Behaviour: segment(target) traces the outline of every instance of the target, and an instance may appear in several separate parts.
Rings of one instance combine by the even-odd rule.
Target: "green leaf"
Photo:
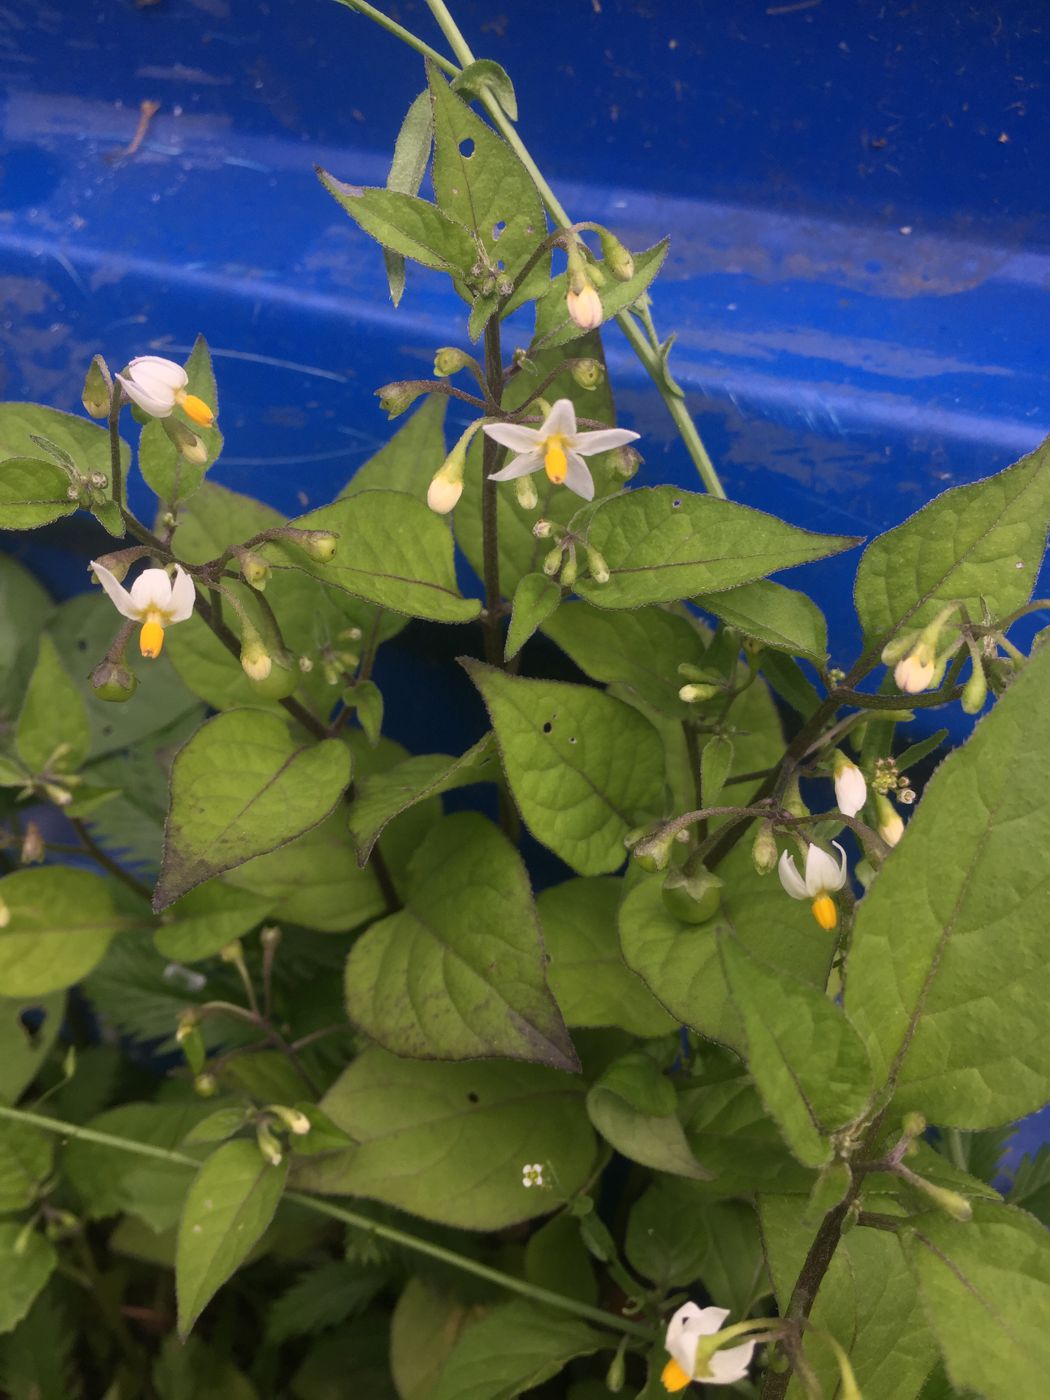
[[[526,1245],[524,1260],[524,1275],[527,1281],[542,1288],[576,1299],[593,1307],[600,1301],[591,1255],[582,1238],[580,1221],[571,1214],[565,1213],[551,1217],[531,1235]]]
[[[377,1048],[369,1048],[346,1069],[322,1100],[322,1108],[358,1145],[347,1151],[297,1164],[294,1183],[307,1190],[369,1197],[442,1223],[477,1230],[494,1230],[548,1213],[552,1206],[545,1192],[524,1188],[521,1167],[532,1160],[549,1163],[566,1197],[581,1189],[593,1166],[595,1144],[584,1104],[585,1085],[580,1079],[540,1066],[507,1062],[437,1063],[403,1060]]]
[[[632,1268],[651,1280],[663,1292],[674,1287],[692,1285],[700,1276],[700,1270],[711,1243],[703,1196],[698,1196],[691,1182],[679,1177],[657,1176],[631,1209],[625,1239],[625,1255]]]
[[[63,667],[52,639],[46,633],[41,636],[38,657],[18,720],[15,738],[16,751],[32,773],[39,774],[49,767],[62,772],[75,772],[86,758],[89,747],[89,730],[85,706],[76,688]]]
[[[14,1104],[36,1077],[46,1060],[59,1034],[66,999],[63,991],[44,996],[20,1000],[0,999],[0,1103]]]
[[[300,1275],[272,1305],[267,1318],[266,1337],[268,1345],[279,1346],[293,1338],[312,1335],[334,1326],[364,1309],[387,1282],[387,1276],[380,1270],[363,1270],[340,1260],[332,1260]]]
[[[386,183],[388,189],[411,196],[418,195],[429,159],[433,141],[433,115],[429,91],[423,91],[410,105],[396,139],[392,160]],[[405,262],[401,254],[384,249],[384,258],[392,300],[395,307],[399,304],[405,287]]]
[[[493,269],[502,264],[503,274],[515,280],[529,257],[533,255],[548,233],[542,201],[532,177],[510,147],[467,106],[450,88],[431,62],[427,68],[434,113],[435,139],[432,178],[437,202],[444,213],[471,232]],[[542,294],[548,283],[549,255],[540,258],[510,299],[508,310]]]
[[[193,962],[214,955],[228,944],[250,932],[266,918],[272,907],[270,900],[228,886],[218,881],[210,881],[185,895],[166,910],[163,924],[154,934],[154,944],[160,954],[181,962]]]
[[[1023,1212],[1009,1206],[976,1202],[972,1222],[961,1224],[941,1215],[928,1214],[902,1237],[906,1256],[916,1276],[924,1307],[945,1359],[948,1374],[956,1387],[972,1388],[988,1400],[1042,1400],[1050,1367],[1050,1334],[1044,1322],[1050,1311],[1050,1244],[1045,1228]]]
[[[364,188],[344,183],[318,167],[317,173],[321,183],[358,225],[386,249],[412,259],[423,266],[446,272],[457,277],[467,276],[476,258],[474,242],[467,228],[447,217],[435,204],[390,189]]]
[[[172,766],[170,807],[165,832],[164,858],[154,896],[154,910],[161,911],[199,883],[289,842],[322,821],[339,800],[350,780],[351,763],[348,750],[338,739],[300,745],[281,718],[263,711],[237,710],[221,714],[206,722],[178,753]]]
[[[667,254],[668,242],[666,238],[652,248],[634,254],[635,271],[631,279],[621,282],[608,275],[602,286],[597,288],[605,322],[631,306],[641,297],[658,273]],[[569,316],[566,300],[568,288],[567,274],[563,273],[551,280],[546,292],[537,305],[536,328],[530,353],[563,346],[579,337],[579,329]]]
[[[0,897],[10,916],[0,930],[0,983],[7,998],[27,998],[43,996],[74,984],[90,972],[101,959],[115,933],[131,924],[114,907],[109,884],[98,876],[85,871],[56,866],[20,869],[0,879]]]
[[[154,1364],[151,1378],[153,1391],[158,1400],[259,1400],[259,1394],[247,1376],[228,1359],[196,1338],[191,1338],[183,1345],[173,1334],[164,1339],[160,1355]],[[117,1395],[108,1393],[104,1400],[117,1400]]]
[[[676,669],[680,663],[703,664],[704,644],[698,628],[685,617],[656,606],[618,613],[605,612],[587,602],[575,601],[564,604],[542,629],[592,680],[622,686],[650,707],[677,720],[692,718],[696,709],[680,700],[678,692],[683,682]]]
[[[0,463],[0,528],[15,530],[33,529],[74,513],[78,508],[78,501],[69,499],[67,492],[71,482],[69,474],[53,461],[29,458],[9,458]]]
[[[604,1348],[613,1349],[617,1339],[563,1314],[525,1300],[495,1306],[481,1321],[464,1332],[445,1365],[430,1400],[511,1400],[559,1373],[574,1358],[592,1354]]]
[[[1018,1165],[1008,1197],[1011,1204],[1021,1205],[1045,1224],[1050,1223],[1050,1144],[1044,1143],[1033,1156],[1025,1156]]]
[[[207,472],[220,455],[223,445],[223,435],[216,426],[206,427],[191,421],[184,423],[203,443],[207,456],[203,463],[192,463],[176,449],[160,420],[151,419],[142,429],[139,445],[138,464],[143,478],[164,505],[172,510],[199,489]],[[187,392],[201,398],[218,417],[218,393],[209,348],[203,336],[199,334],[184,367],[187,374]]]
[[[761,963],[822,989],[832,955],[832,943],[819,933],[806,904],[789,900],[775,877],[761,877],[754,872],[746,837],[717,869],[725,884],[721,909],[715,919],[701,926],[686,926],[666,910],[661,896],[662,876],[648,876],[637,881],[624,895],[619,917],[621,947],[628,966],[640,976],[655,996],[677,1019],[705,1036],[743,1052],[746,1044],[743,1022],[728,993],[718,946],[733,933]]]
[[[949,737],[949,730],[942,728],[920,741],[908,747],[904,752],[897,756],[896,760],[899,772],[904,773],[911,767],[917,764],[934,751]]]
[[[461,662],[482,693],[493,724],[507,778],[522,816],[534,835],[581,875],[598,875],[616,870],[625,860],[624,838],[630,829],[659,813],[662,799],[662,754],[658,737],[649,722],[625,704],[589,687],[516,678],[472,660]]]
[[[935,773],[900,845],[892,853],[857,910],[845,1006],[869,1048],[878,1081],[893,1090],[896,1110],[918,1109],[935,1123],[974,1129],[997,1126],[1041,1107],[1050,1095],[1050,1072],[1045,1033],[1045,1008],[1050,992],[1044,886],[1050,872],[1050,751],[1043,737],[1050,725],[1050,648],[1039,649],[992,711]]]
[[[451,82],[452,90],[470,99],[482,98],[489,92],[512,122],[518,121],[518,107],[512,81],[500,64],[490,59],[479,59],[465,66]]]
[[[499,766],[491,735],[487,735],[459,758],[438,754],[412,757],[382,772],[367,776],[358,782],[349,817],[350,831],[357,849],[359,863],[366,863],[379,837],[392,820],[416,805],[450,790],[484,781],[497,781]]]
[[[446,457],[446,446],[443,426],[449,400],[444,395],[434,394],[424,398],[418,407],[407,417],[389,442],[359,467],[339,494],[339,500],[372,489],[392,490],[406,493],[425,501],[430,482]],[[429,95],[424,94],[429,106]]]
[[[249,1106],[218,1109],[197,1123],[186,1135],[184,1142],[190,1144],[222,1142],[233,1136],[243,1128],[252,1119],[252,1111]]]
[[[871,1067],[863,1044],[842,1010],[819,989],[766,967],[731,939],[720,940],[723,969],[735,1003],[743,1019],[747,1042],[747,1064],[762,1098],[779,1125],[789,1147],[804,1165],[820,1166],[832,1160],[831,1132],[852,1122],[864,1109],[872,1092]]]
[[[716,734],[705,743],[701,753],[701,786],[703,806],[714,806],[718,804],[724,786],[730,774],[733,765],[734,753],[733,741],[725,735]]]
[[[391,1319],[390,1340],[390,1368],[400,1400],[430,1400],[444,1364],[463,1330],[476,1320],[474,1310],[454,1296],[420,1277],[410,1278],[398,1299]]]
[[[184,1340],[210,1299],[244,1261],[273,1218],[283,1191],[288,1168],[286,1160],[275,1166],[263,1158],[254,1141],[238,1140],[225,1143],[203,1164],[188,1192],[179,1225],[175,1268],[179,1334]]]
[[[761,660],[762,673],[773,691],[804,718],[809,718],[821,704],[821,697],[808,679],[796,660],[774,651],[766,651]]]
[[[537,629],[550,619],[561,601],[561,587],[555,580],[542,573],[528,573],[520,580],[515,590],[511,618],[505,645],[505,659],[510,660],[517,654]]]
[[[697,596],[693,601],[701,608],[765,646],[792,656],[804,657],[820,667],[827,660],[827,626],[822,612],[807,595],[764,579],[760,580],[721,592]]]
[[[793,526],[775,517],[713,496],[664,487],[636,489],[589,509],[587,541],[603,555],[610,570],[610,581],[599,585],[589,578],[578,580],[577,592],[600,609],[632,609],[650,603],[667,602],[728,589],[778,571],[839,553],[856,545],[854,538],[816,534]]]
[[[0,1346],[0,1385],[12,1400],[79,1400],[81,1392],[78,1386],[77,1365],[72,1353],[77,1340],[77,1331],[72,1325],[67,1307],[63,1306],[57,1288],[45,1289],[38,1296],[27,1314]]]
[[[715,1174],[715,1181],[697,1186],[712,1196],[733,1197],[765,1190],[809,1194],[815,1178],[812,1172],[802,1168],[786,1149],[776,1126],[746,1075],[685,1088],[679,1095],[679,1114],[694,1154]]]
[[[31,1206],[36,1198],[41,1184],[51,1171],[53,1156],[53,1140],[38,1130],[21,1122],[0,1119],[0,1214],[21,1211]]]
[[[396,612],[440,622],[467,622],[480,614],[480,601],[461,597],[455,580],[453,538],[446,522],[430,510],[423,501],[399,491],[371,490],[345,497],[291,522],[298,529],[332,531],[344,542],[331,562],[320,565],[292,547],[288,551],[301,554],[301,567],[321,581]],[[275,569],[286,567],[273,558]]]
[[[622,1057],[609,1066],[587,1093],[587,1108],[592,1122],[606,1140],[625,1157],[657,1170],[696,1180],[708,1179],[710,1175],[694,1157],[676,1114],[677,1100],[674,1086],[645,1051],[636,1051]]]
[[[53,605],[46,592],[34,576],[13,558],[0,554],[0,716],[5,720],[17,713],[36,658],[38,638],[53,610]]]
[[[456,1060],[497,1056],[536,1062],[571,1071],[579,1067],[570,1038],[545,980],[542,939],[526,871],[517,853],[498,829],[477,813],[451,815],[433,828],[413,859],[400,891],[404,908],[372,926],[354,945],[346,966],[345,986],[348,1015],[377,1043],[401,1055]]]
[[[1002,617],[1028,601],[1045,549],[1050,510],[1050,446],[1046,441],[1032,453],[993,477],[946,491],[901,525],[876,539],[865,552],[856,576],[855,601],[868,646],[881,645],[896,629],[927,625],[947,603],[962,602],[976,622],[983,617],[985,601],[993,619]]]
[[[34,1230],[23,1237],[23,1223],[16,1222],[0,1222],[0,1334],[10,1332],[27,1313],[58,1264],[58,1256],[52,1244],[41,1234]]]
[[[614,1026],[643,1038],[653,1038],[674,1030],[678,1024],[653,998],[639,978],[623,963],[616,932],[616,917],[622,886],[620,881],[609,876],[589,879],[574,879],[542,892],[537,901],[549,963],[546,977],[568,1026]]]
[[[849,1355],[864,1400],[913,1400],[935,1360],[935,1347],[921,1310],[914,1283],[902,1258],[898,1241],[890,1232],[857,1228],[842,1236],[813,1305],[812,1322],[804,1341],[805,1353],[828,1397],[837,1393],[839,1372],[833,1353],[819,1331],[829,1332]],[[785,1309],[813,1238],[815,1228],[803,1220],[803,1211],[797,1198],[768,1196],[759,1200],[762,1232],[779,1306]],[[789,1400],[801,1400],[806,1393],[796,1379],[788,1390]],[[869,1210],[885,1209],[879,1198],[865,1200]]]
[[[384,703],[382,693],[373,681],[359,680],[344,693],[344,702],[355,711],[361,727],[369,743],[373,747],[377,744],[381,735],[384,710]]]

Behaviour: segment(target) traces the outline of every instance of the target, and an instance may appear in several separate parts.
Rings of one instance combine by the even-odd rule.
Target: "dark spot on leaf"
[[[78,651],[85,652],[88,650],[88,642],[86,638],[78,637],[76,644]]]
[[[459,148],[461,156],[465,159],[469,159],[474,152],[475,144],[473,140],[468,138],[461,142]]]
[[[479,1097],[477,1093],[470,1091],[467,1096],[469,1102],[476,1105],[479,1101]]]

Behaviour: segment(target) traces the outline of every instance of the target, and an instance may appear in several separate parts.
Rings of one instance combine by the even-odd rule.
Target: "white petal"
[[[720,1350],[715,1352],[708,1363],[711,1375],[701,1379],[708,1384],[733,1384],[745,1378],[758,1341],[751,1341],[739,1346]]]
[[[192,579],[180,566],[176,565],[174,582],[172,582],[169,609],[169,622],[174,623],[188,619],[192,613],[196,597],[196,590]]]
[[[729,1315],[729,1310],[711,1306],[699,1311],[697,1319],[698,1331],[700,1335],[712,1335],[720,1329]]]
[[[543,469],[543,456],[538,451],[523,454],[514,458],[504,467],[491,475],[490,480],[497,481],[509,481]]]
[[[638,439],[640,435],[632,431],[620,429],[603,429],[576,433],[571,446],[582,455],[587,456],[613,449],[627,444]]]
[[[702,1314],[702,1310],[694,1302],[687,1302],[678,1309],[669,1320],[665,1338],[666,1344],[670,1346],[671,1341],[677,1337],[691,1324],[695,1324]]]
[[[483,432],[493,440],[517,453],[534,451],[538,449],[541,439],[540,432],[535,428],[507,423],[483,424]]]
[[[565,485],[576,494],[588,501],[594,498],[595,486],[592,476],[583,458],[573,451],[568,451],[567,456],[567,463]]]
[[[128,377],[117,374],[116,378],[129,399],[150,416],[160,418],[170,416],[174,407],[174,399],[170,391],[164,391],[165,397],[161,398],[145,391]]]
[[[570,399],[564,398],[556,401],[547,417],[539,430],[541,440],[553,435],[572,437],[576,435],[576,418],[575,407]]]
[[[149,609],[154,608],[166,613],[171,609],[171,582],[165,569],[151,568],[140,574],[133,584],[131,590],[131,598],[140,616]]]
[[[807,851],[805,886],[809,898],[815,898],[824,893],[830,893],[841,889],[845,882],[846,874],[846,857],[843,848],[837,843],[833,843],[842,855],[841,863],[836,862],[835,858],[811,842]]]
[[[793,898],[803,900],[809,898],[806,882],[802,878],[799,873],[794,858],[785,850],[781,854],[778,866],[778,872],[781,883],[786,892]]]
[[[838,808],[847,816],[853,817],[864,805],[867,795],[867,788],[865,779],[859,768],[852,764],[846,763],[835,776],[834,783]]]
[[[99,582],[119,612],[127,618],[137,619],[139,615],[131,596],[110,571],[100,564],[92,560],[91,567]]]
[[[131,360],[127,368],[129,375],[135,382],[148,391],[155,391],[161,388],[176,390],[187,387],[188,379],[185,369],[177,363],[164,357],[154,356],[140,356]]]

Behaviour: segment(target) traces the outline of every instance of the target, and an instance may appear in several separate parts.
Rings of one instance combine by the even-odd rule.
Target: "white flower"
[[[186,392],[188,378],[185,370],[175,362],[158,356],[142,356],[131,360],[124,373],[116,376],[128,398],[149,415],[156,418],[167,418],[177,405],[193,420],[201,426],[210,427],[214,422],[214,412],[201,398]]]
[[[833,773],[837,804],[840,811],[847,816],[852,817],[864,806],[867,796],[867,785],[861,770],[842,753],[837,752],[834,763]]]
[[[539,429],[507,423],[484,424],[484,434],[518,454],[505,467],[491,476],[493,481],[507,481],[544,469],[551,483],[566,485],[585,500],[594,499],[594,483],[584,457],[614,449],[637,439],[639,435],[628,430],[616,429],[577,432],[575,409],[570,399],[558,399]]]
[[[731,1385],[745,1379],[757,1342],[753,1340],[734,1347],[717,1350],[711,1355],[700,1375],[696,1375],[697,1350],[702,1338],[718,1333],[729,1314],[728,1310],[716,1307],[700,1308],[690,1301],[674,1312],[667,1329],[665,1345],[671,1357],[664,1368],[661,1379],[665,1389],[673,1393],[684,1389],[694,1378],[708,1385]]]
[[[185,620],[192,614],[195,598],[193,579],[177,564],[173,580],[164,569],[150,568],[140,574],[129,591],[124,588],[110,571],[94,560],[90,566],[105,591],[120,613],[127,618],[143,622],[139,638],[142,656],[152,659],[159,655],[163,644],[164,627]]]
[[[813,843],[809,844],[806,859],[805,879],[800,875],[793,857],[786,851],[781,854],[778,871],[782,886],[791,897],[800,900],[810,900],[813,915],[823,929],[830,931],[836,927],[838,916],[833,894],[844,887],[847,876],[847,860],[845,851],[839,843],[831,842],[840,853],[840,861],[836,862],[835,858]]]
[[[523,1164],[522,1173],[522,1185],[527,1189],[534,1187],[542,1188],[544,1184],[544,1176],[543,1163]]]
[[[453,465],[451,471],[447,464],[435,474],[428,488],[427,503],[431,510],[439,514],[448,514],[458,502],[464,489],[462,466]]]
[[[587,282],[580,291],[569,290],[566,297],[567,310],[572,321],[581,329],[585,331],[594,330],[601,326],[604,314],[599,294],[591,283]]]
[[[899,661],[894,670],[894,680],[900,690],[909,694],[916,694],[928,689],[936,669],[935,660],[927,648],[920,646]]]

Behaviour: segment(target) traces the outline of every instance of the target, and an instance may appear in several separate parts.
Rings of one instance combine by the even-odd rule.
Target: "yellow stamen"
[[[143,623],[140,633],[140,650],[143,657],[154,660],[160,653],[163,645],[164,633],[163,623],[151,618]]]
[[[214,414],[210,407],[200,398],[192,394],[188,394],[183,389],[176,394],[176,400],[190,419],[201,426],[210,427],[215,423]]]
[[[565,481],[567,470],[567,458],[564,446],[564,441],[561,435],[554,435],[546,439],[544,446],[544,467],[549,480],[554,484],[561,484]]]
[[[691,1378],[683,1369],[676,1360],[672,1358],[666,1363],[661,1376],[661,1381],[666,1390],[671,1393],[675,1393],[684,1389],[690,1384]]]
[[[811,907],[814,918],[823,930],[831,932],[836,928],[838,920],[838,913],[836,904],[830,895],[826,893],[822,893],[812,901]]]

